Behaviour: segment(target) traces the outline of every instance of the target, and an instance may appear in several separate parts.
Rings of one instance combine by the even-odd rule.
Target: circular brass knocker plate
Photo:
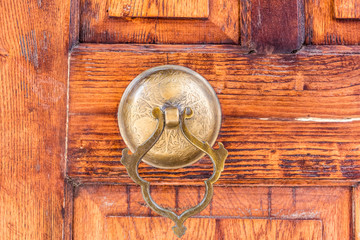
[[[172,65],[164,65],[147,70],[136,77],[129,85],[126,89],[120,102],[118,113],[118,122],[122,138],[131,151],[134,151],[152,135],[157,125],[157,121],[152,115],[152,110],[156,107],[172,107],[177,108],[181,113],[186,107],[190,107],[194,113],[192,118],[187,120],[187,126],[194,136],[207,142],[212,146],[217,138],[221,123],[221,110],[219,102],[215,92],[207,81],[202,76],[188,68]],[[170,169],[180,168],[192,164],[204,155],[202,151],[196,148],[185,139],[179,127],[169,127],[170,125],[165,127],[164,132],[156,143],[144,157],[143,161],[151,165],[159,168]]]

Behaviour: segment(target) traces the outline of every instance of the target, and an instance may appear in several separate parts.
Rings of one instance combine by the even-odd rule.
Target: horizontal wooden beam
[[[219,98],[223,113],[223,121],[219,139],[230,152],[219,184],[240,183],[246,180],[262,179],[327,180],[355,180],[360,178],[360,87],[359,83],[360,67],[360,47],[308,47],[293,55],[282,54],[265,56],[249,54],[241,48],[213,46],[209,47],[192,46],[116,45],[97,45],[85,44],[74,49],[70,61],[68,159],[68,175],[72,178],[82,181],[105,179],[130,182],[124,167],[120,162],[121,149],[125,147],[118,130],[116,114],[118,105],[125,88],[138,74],[147,69],[158,65],[173,64],[189,67],[204,76],[214,88]],[[202,180],[210,176],[213,167],[209,159],[205,158],[186,168],[175,170],[160,170],[141,163],[139,170],[142,176],[149,180],[176,183],[185,183]]]

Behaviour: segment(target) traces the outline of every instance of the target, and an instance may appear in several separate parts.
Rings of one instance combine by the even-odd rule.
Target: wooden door
[[[172,222],[151,211],[142,199],[139,187],[132,182],[120,160],[124,144],[117,125],[117,107],[126,86],[140,73],[152,67],[167,64],[181,65],[190,68],[205,77],[216,91],[222,107],[223,117],[219,139],[230,152],[222,176],[216,185],[213,200],[205,210],[185,223],[187,231],[183,239],[360,239],[358,180],[360,176],[359,123],[360,40],[359,0],[240,0],[160,0],[156,1],[132,0],[6,1],[0,4],[0,51],[1,101],[0,236],[10,239],[177,239],[171,230]],[[156,203],[180,213],[198,203],[204,194],[203,181],[212,174],[212,163],[205,157],[191,166],[176,170],[162,170],[140,163],[140,175],[152,183],[151,193]]]

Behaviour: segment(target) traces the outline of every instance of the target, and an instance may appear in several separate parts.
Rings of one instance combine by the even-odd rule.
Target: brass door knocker
[[[213,185],[219,178],[224,168],[224,163],[228,153],[221,142],[216,150],[211,147],[217,138],[221,122],[221,112],[220,105],[214,91],[206,80],[195,72],[185,67],[170,65],[166,65],[147,70],[134,79],[125,91],[119,106],[118,118],[120,131],[123,138],[128,147],[123,150],[121,160],[133,181],[141,186],[143,198],[152,210],[165,217],[169,218],[175,222],[173,229],[178,238],[183,236],[186,230],[184,223],[186,219],[202,211],[211,201],[213,194]],[[168,209],[162,207],[155,203],[150,194],[150,183],[139,176],[138,167],[141,160],[153,166],[161,168],[180,168],[191,164],[201,158],[206,153],[212,160],[214,167],[212,176],[205,181],[205,194],[203,200],[197,205],[178,215]],[[127,153],[131,150],[132,154]]]

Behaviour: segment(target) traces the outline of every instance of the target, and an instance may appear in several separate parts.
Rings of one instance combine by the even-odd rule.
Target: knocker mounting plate
[[[188,68],[172,65],[165,65],[150,69],[140,74],[132,81],[123,94],[119,107],[118,116],[118,121],[121,135],[126,144],[132,152],[149,138],[152,134],[157,125],[157,121],[152,115],[152,110],[156,107],[172,107],[176,108],[181,112],[187,107],[191,108],[195,115],[187,121],[187,126],[192,134],[203,141],[208,142],[211,147],[214,144],[219,132],[221,123],[221,110],[219,102],[215,92],[207,81],[202,76]],[[162,135],[157,142],[145,156],[142,160],[147,163],[158,168],[169,169],[174,169],[183,167],[194,163],[204,155],[202,151],[196,148],[186,140],[178,127],[177,128],[167,124]]]

